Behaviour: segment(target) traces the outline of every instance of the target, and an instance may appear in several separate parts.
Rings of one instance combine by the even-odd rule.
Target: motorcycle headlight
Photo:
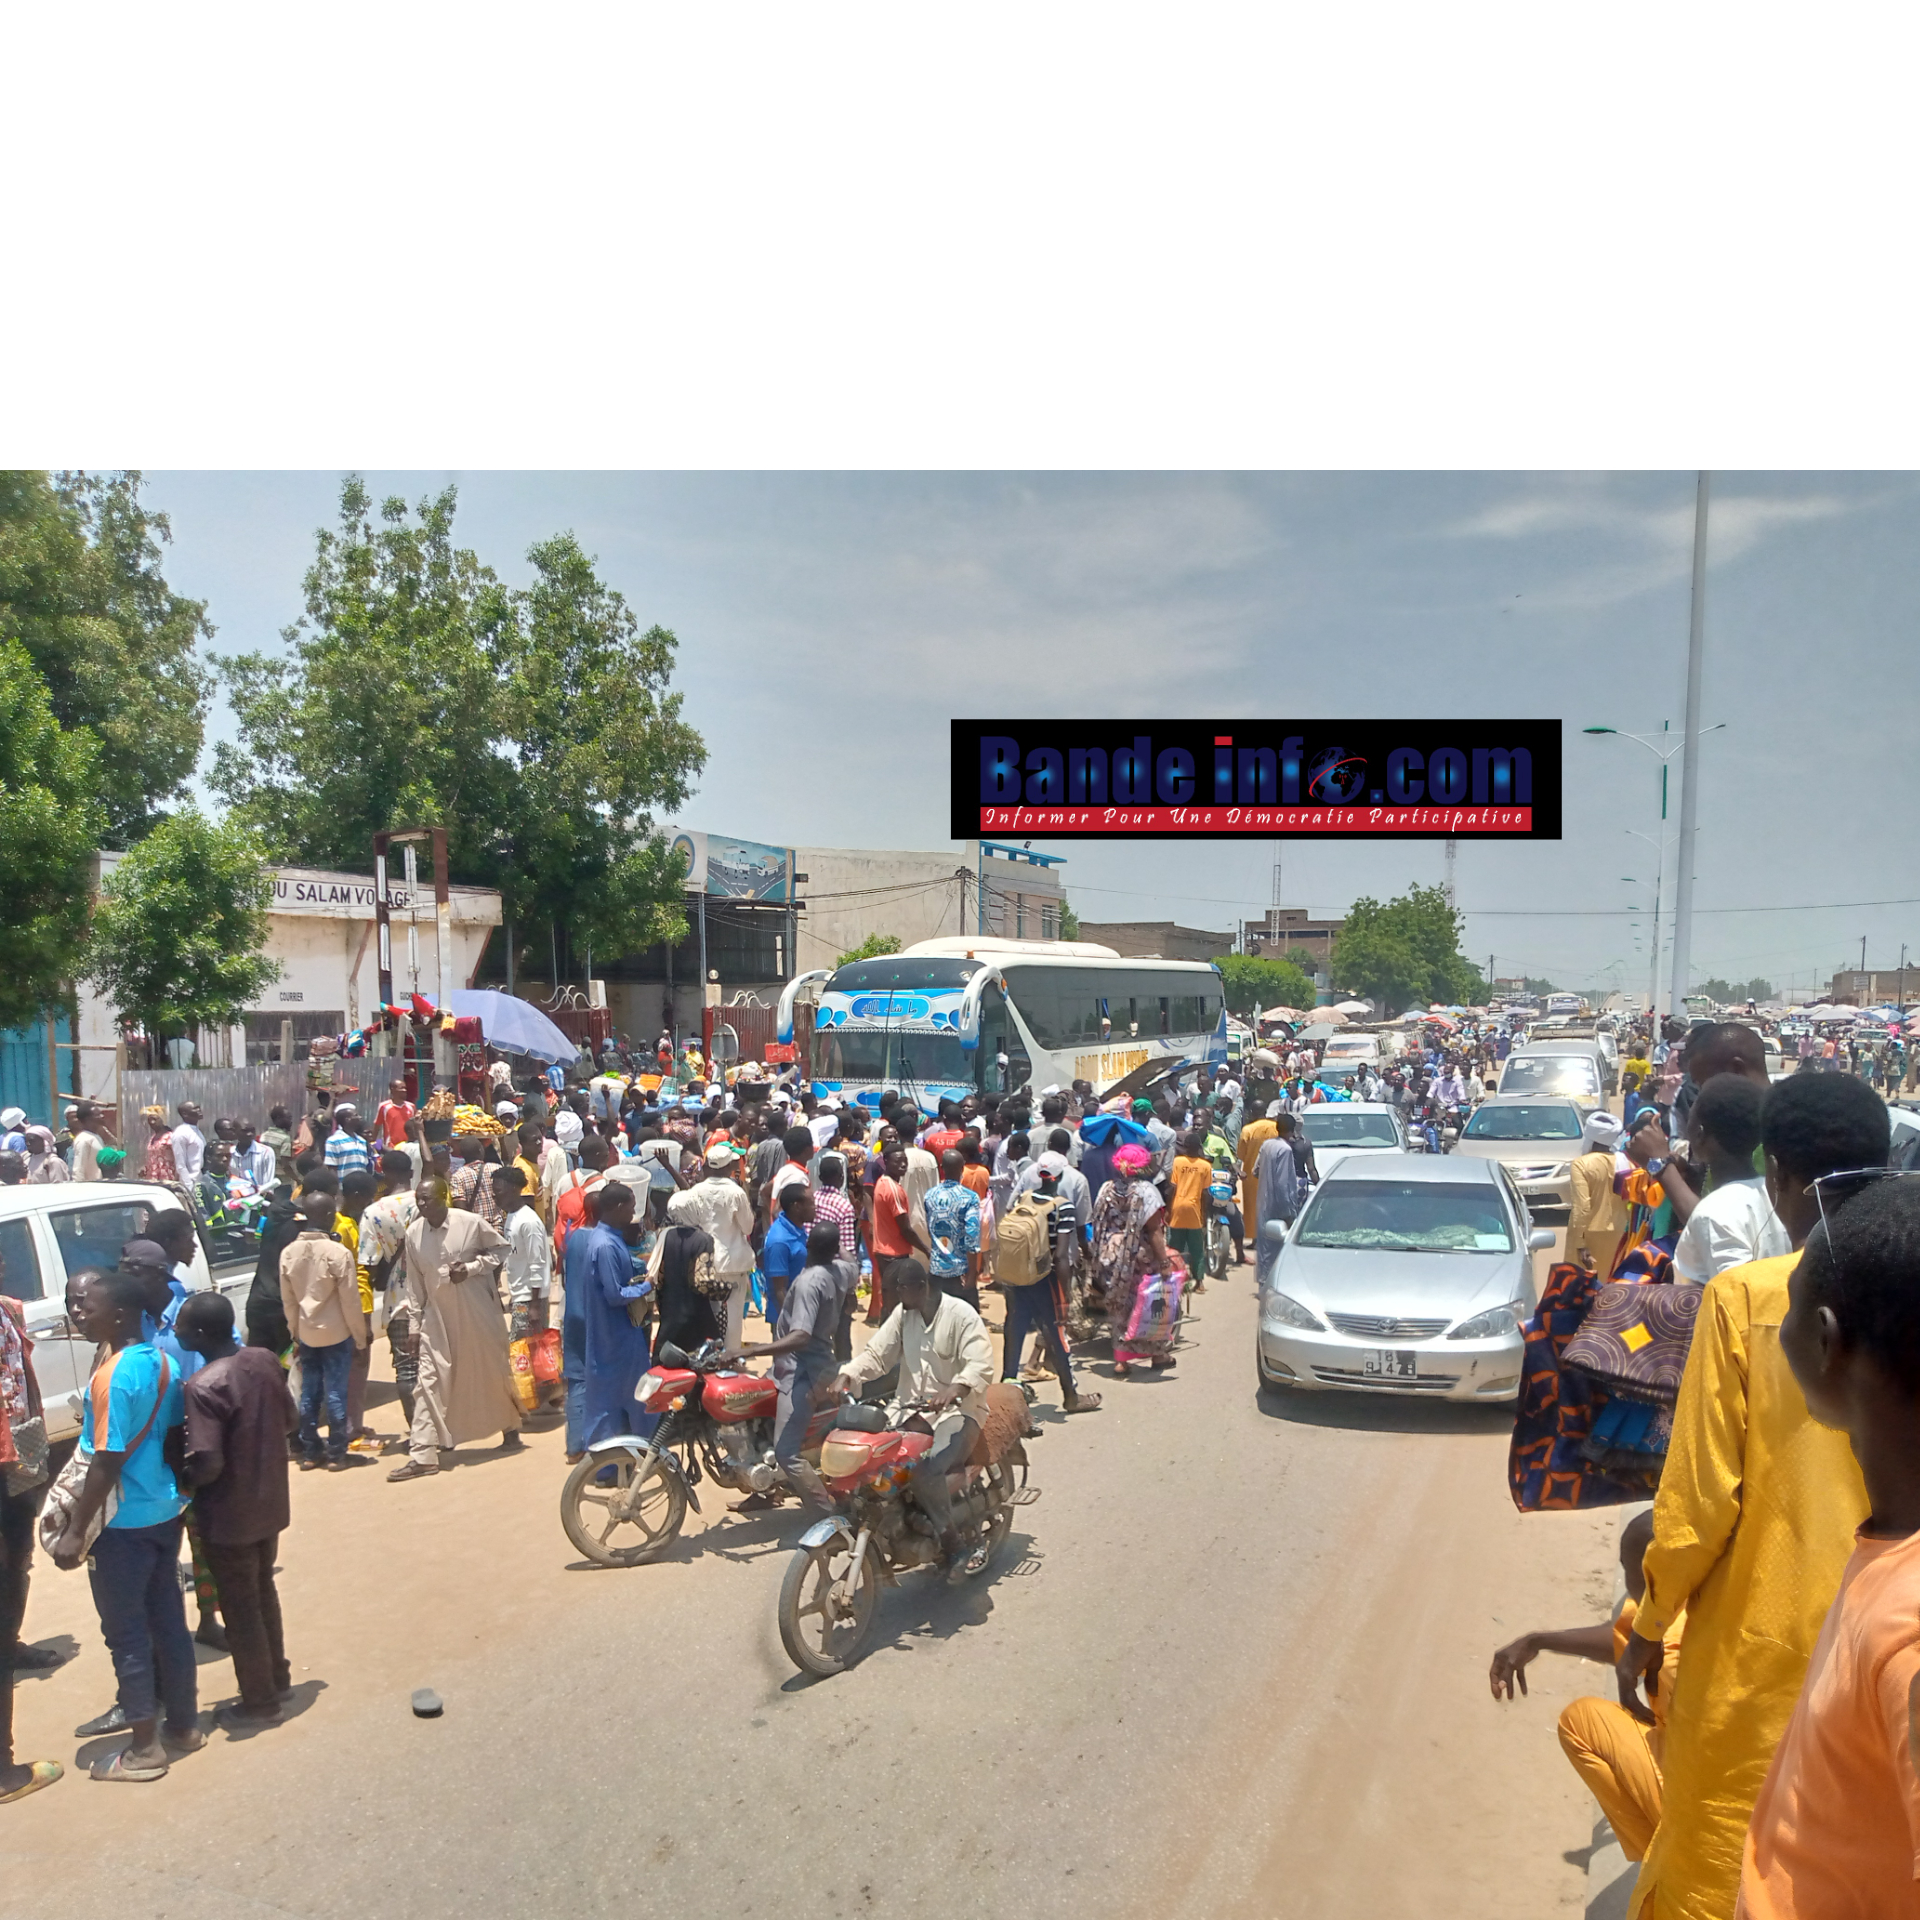
[[[649,1407],[665,1384],[662,1376],[656,1371],[649,1371],[639,1382],[634,1393],[635,1402],[643,1407]]]
[[[1324,1322],[1310,1310],[1284,1293],[1269,1291],[1262,1295],[1261,1317],[1265,1323],[1315,1331],[1325,1331]]]
[[[1520,1314],[1525,1305],[1524,1301],[1517,1300],[1484,1311],[1450,1330],[1446,1337],[1457,1340],[1496,1338],[1518,1332],[1521,1327]]]

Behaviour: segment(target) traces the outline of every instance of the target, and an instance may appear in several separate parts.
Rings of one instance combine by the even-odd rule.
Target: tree
[[[1417,1004],[1477,1004],[1487,991],[1480,973],[1459,951],[1460,916],[1448,903],[1441,887],[1416,887],[1384,904],[1367,897],[1355,900],[1335,941],[1331,972],[1338,984],[1377,1002],[1390,1016]]]
[[[1740,1005],[1749,999],[1759,1002],[1771,1000],[1775,992],[1773,984],[1763,977],[1755,977],[1743,983],[1726,981],[1716,978],[1701,981],[1695,991],[1698,995],[1708,998],[1721,1005]]]
[[[0,974],[0,1028],[18,1027],[61,1004],[85,943],[91,882],[90,861],[106,825],[107,811],[99,795],[99,742],[87,728],[64,729],[55,717],[46,685],[24,643],[16,639],[0,641],[0,848],[5,848],[5,885],[0,887],[0,940],[8,959]]]
[[[1060,910],[1059,939],[1067,941],[1077,941],[1080,937],[1080,924],[1076,913],[1063,897]]]
[[[194,1025],[230,1025],[282,971],[262,954],[273,882],[247,827],[238,821],[216,822],[191,809],[166,817],[124,857],[104,882],[85,970],[127,1022],[142,1027],[151,1039]]]
[[[209,681],[195,654],[196,642],[211,633],[203,604],[171,590],[161,571],[162,545],[171,538],[167,518],[142,506],[138,472],[102,477],[79,473],[10,472],[0,475],[0,642],[18,640],[46,684],[52,715],[63,729],[89,728],[99,739],[98,779],[106,811],[100,839],[111,848],[125,848],[152,824],[164,806],[182,795],[200,753]]]
[[[836,967],[867,959],[898,953],[902,948],[902,943],[898,937],[891,934],[876,933],[870,935],[857,946],[839,955],[835,963]]]
[[[1256,1006],[1263,1008],[1286,1007],[1305,1010],[1314,1004],[1315,990],[1310,979],[1289,961],[1246,955],[1228,954],[1215,961],[1221,975],[1228,1010],[1237,1015],[1251,1015]]]
[[[549,923],[559,944],[611,956],[684,933],[683,869],[652,820],[685,802],[706,751],[669,684],[678,642],[658,625],[643,631],[621,595],[604,584],[570,533],[531,548],[532,586],[515,591],[453,539],[454,488],[410,509],[391,497],[377,511],[358,477],[343,482],[338,529],[320,531],[300,622],[285,632],[288,656],[238,655],[216,661],[240,725],[240,742],[217,745],[210,783],[280,857],[364,871],[378,829],[444,824],[453,879],[501,888],[507,920],[545,956]]]

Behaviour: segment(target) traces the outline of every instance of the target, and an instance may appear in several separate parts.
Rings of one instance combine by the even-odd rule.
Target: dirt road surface
[[[1553,1736],[1558,1707],[1606,1676],[1543,1658],[1531,1700],[1496,1707],[1484,1679],[1492,1647],[1525,1629],[1600,1619],[1612,1588],[1613,1523],[1604,1516],[1515,1514],[1504,1485],[1508,1414],[1354,1396],[1257,1397],[1253,1361],[1255,1299],[1249,1268],[1207,1288],[1173,1373],[1100,1385],[1106,1409],[1068,1422],[1045,1387],[1030,1505],[994,1575],[958,1591],[916,1576],[884,1595],[874,1650],[848,1675],[805,1683],[780,1649],[773,1607],[796,1510],[743,1520],[703,1487],[706,1509],[665,1564],[611,1572],[578,1563],[557,1522],[562,1436],[539,1432],[518,1456],[469,1448],[437,1479],[390,1486],[382,1465],[294,1478],[294,1523],[280,1550],[297,1707],[282,1729],[211,1742],[157,1785],[105,1792],[74,1766],[118,1744],[71,1737],[114,1693],[84,1577],[37,1564],[25,1637],[79,1648],[60,1670],[19,1683],[18,1754],[68,1762],[67,1780],[0,1814],[5,1917],[382,1918],[628,1910],[766,1916],[1016,1912],[1028,1916],[1269,1916],[1529,1920],[1580,1910],[1588,1805]],[[233,1695],[231,1663],[204,1655],[202,1706]],[[446,1700],[443,1719],[415,1720],[408,1695],[429,1685]],[[375,1425],[398,1424],[376,1389]]]

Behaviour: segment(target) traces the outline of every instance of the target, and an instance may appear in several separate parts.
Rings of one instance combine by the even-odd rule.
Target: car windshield
[[[1509,1058],[1499,1086],[1502,1093],[1540,1093],[1599,1094],[1597,1076],[1592,1059],[1579,1055],[1541,1055],[1515,1055]]]
[[[1314,1145],[1356,1145],[1363,1144],[1395,1147],[1398,1143],[1391,1116],[1383,1113],[1356,1112],[1334,1109],[1313,1111],[1299,1116],[1298,1121]]]
[[[1484,1105],[1475,1112],[1465,1130],[1465,1138],[1503,1141],[1578,1140],[1582,1130],[1580,1114],[1571,1104],[1556,1102]]]
[[[1309,1248],[1430,1252],[1510,1252],[1514,1246],[1505,1210],[1490,1186],[1378,1180],[1333,1180],[1322,1186],[1308,1208],[1295,1244]]]

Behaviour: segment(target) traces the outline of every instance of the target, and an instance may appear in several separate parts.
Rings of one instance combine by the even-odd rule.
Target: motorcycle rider
[[[912,1484],[917,1500],[938,1531],[950,1583],[963,1579],[968,1557],[952,1519],[948,1474],[962,1467],[971,1454],[985,1411],[985,1390],[994,1378],[992,1347],[982,1316],[955,1295],[945,1293],[917,1257],[897,1260],[892,1275],[899,1301],[866,1346],[834,1379],[831,1391],[848,1394],[899,1365],[898,1391],[889,1409],[897,1426],[913,1425],[932,1434],[934,1444],[913,1469]]]

